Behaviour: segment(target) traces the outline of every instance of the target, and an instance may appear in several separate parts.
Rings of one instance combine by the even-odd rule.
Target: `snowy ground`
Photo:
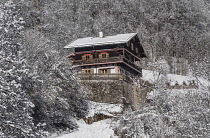
[[[111,119],[107,119],[101,121],[95,122],[92,124],[87,124],[82,120],[78,121],[77,123],[79,127],[78,130],[68,134],[64,134],[56,138],[117,138],[117,136],[114,136],[114,132],[112,128],[111,127]],[[92,117],[96,114],[102,114],[115,117],[115,115],[121,113],[122,111],[122,105],[118,104],[114,104],[98,103],[89,101],[89,110],[90,108],[88,115],[85,117]],[[190,81],[199,81],[199,83],[205,86],[206,86],[210,85],[210,83],[207,81],[201,78],[197,78],[190,76],[184,76],[172,74],[168,74],[167,77],[171,85],[175,85],[176,82],[180,85],[182,85],[184,81],[187,85],[189,85]],[[143,77],[142,79],[151,82],[149,83],[153,83],[157,81],[158,72],[154,72],[149,70],[143,70]],[[192,90],[184,90],[186,91],[180,90],[171,90],[170,92],[172,93],[177,92],[179,93],[189,91],[194,91]],[[150,96],[154,95],[150,92]]]
[[[188,86],[189,84],[189,82],[194,81],[195,81],[196,85],[198,83],[199,86],[208,86],[210,85],[210,81],[209,83],[207,80],[200,78],[196,78],[192,76],[185,76],[173,74],[168,74],[167,76],[168,80],[170,83],[170,85],[175,85],[177,83],[180,85],[182,85],[184,81]],[[159,73],[155,71],[147,70],[142,70],[143,77],[142,79],[151,82],[149,83],[153,83],[157,81],[158,79],[158,75]]]
[[[114,116],[112,115],[118,113],[118,114],[122,112],[122,105],[120,104],[115,104],[99,103],[90,101],[89,104],[89,112],[87,116],[85,117],[91,117],[95,115],[96,114],[100,114],[98,113],[110,116]]]
[[[77,121],[78,126],[79,126],[78,130],[71,133],[62,135],[57,137],[58,138],[97,138],[116,138],[118,137],[114,136],[114,132],[110,126],[111,126],[111,119],[107,119],[105,120],[99,121],[89,125],[90,124],[86,124],[83,120]],[[120,104],[116,104],[98,103],[90,101],[89,102],[89,112],[86,118],[91,117],[92,117],[96,114],[102,114],[115,117],[115,114],[118,114],[122,112],[122,105]]]
[[[86,124],[85,122],[81,120],[78,124],[79,125],[79,129],[76,131],[72,133],[67,134],[57,137],[58,138],[111,138],[109,137],[113,138],[117,138],[118,137],[114,136],[114,132],[111,128],[110,126],[111,122],[111,119],[107,119],[105,120],[101,120],[103,121],[96,122],[90,125]]]

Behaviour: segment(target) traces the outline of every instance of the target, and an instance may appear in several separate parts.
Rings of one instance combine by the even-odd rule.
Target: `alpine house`
[[[142,58],[146,57],[144,50],[142,46],[138,37],[137,33],[120,34],[112,36],[103,36],[103,32],[99,32],[99,37],[94,37],[80,38],[72,42],[64,48],[73,50],[74,54],[67,56],[72,61],[73,67],[77,72],[78,76],[83,80],[92,80],[99,79],[97,80],[110,79],[121,79],[125,80],[134,78],[135,77],[142,77],[142,69],[139,63]]]

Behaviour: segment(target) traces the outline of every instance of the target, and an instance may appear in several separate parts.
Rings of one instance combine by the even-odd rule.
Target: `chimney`
[[[103,35],[103,32],[99,32],[99,37],[101,38],[105,37]]]

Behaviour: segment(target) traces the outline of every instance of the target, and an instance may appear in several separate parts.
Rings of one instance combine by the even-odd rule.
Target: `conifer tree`
[[[19,17],[18,11],[15,5],[11,0],[6,1],[1,7],[0,13],[0,31],[1,29],[0,39],[1,43],[0,44],[0,90],[0,135],[1,138],[11,138],[36,137],[40,137],[40,136],[33,123],[31,115],[31,110],[34,105],[30,101],[26,91],[23,90],[22,85],[22,80],[28,73],[25,62],[23,56],[21,52],[23,48],[21,44],[23,40],[23,36],[22,32],[23,26],[23,19]]]

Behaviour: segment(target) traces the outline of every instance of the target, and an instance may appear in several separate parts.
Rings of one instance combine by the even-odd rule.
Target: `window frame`
[[[101,70],[101,74],[108,74],[108,69],[99,69]]]
[[[134,45],[135,44],[131,43],[131,50],[134,51]]]
[[[107,52],[103,52],[105,53],[100,53],[99,56],[99,58],[109,58],[109,53]],[[103,57],[104,56],[106,57]]]
[[[84,59],[83,57],[84,60],[89,60],[93,58],[92,55],[93,54],[85,54],[83,55]],[[87,57],[88,57],[88,58],[87,59]]]
[[[102,56],[102,58],[107,58],[107,54],[101,54]]]
[[[83,69],[84,74],[92,74],[92,70],[90,69]]]

